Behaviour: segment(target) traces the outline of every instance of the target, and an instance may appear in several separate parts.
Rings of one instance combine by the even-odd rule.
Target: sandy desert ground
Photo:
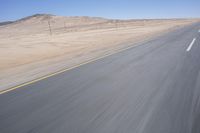
[[[100,18],[82,17],[65,17],[49,15],[33,15],[35,16],[28,17],[7,25],[0,26],[0,90],[6,89],[13,86],[23,83],[56,71],[76,65],[86,61],[90,60],[126,47],[131,45],[135,45],[139,42],[144,41],[156,36],[195,22],[199,20],[193,19],[147,20],[113,20]],[[50,23],[52,34],[50,32],[48,23]]]

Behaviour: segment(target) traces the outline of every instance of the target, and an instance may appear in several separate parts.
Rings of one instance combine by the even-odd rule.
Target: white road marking
[[[198,31],[200,34],[200,29]]]
[[[188,53],[191,49],[196,40],[196,38],[194,38],[190,44],[187,49],[187,51]]]

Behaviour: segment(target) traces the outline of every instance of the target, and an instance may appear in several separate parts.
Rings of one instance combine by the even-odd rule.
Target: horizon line
[[[94,18],[98,18],[112,20],[162,20],[177,19],[200,19],[200,17],[165,17],[155,18],[157,17],[153,18],[155,17],[150,18],[152,17],[144,18],[113,18],[109,17],[95,16],[85,15],[75,16],[77,15],[71,16],[59,15],[47,13],[36,13],[34,14],[25,16],[15,19],[0,21],[0,23],[9,22],[13,22],[18,21],[25,18],[37,16],[38,14],[38,16],[41,15],[41,16],[44,15],[58,16],[63,17],[85,17]]]

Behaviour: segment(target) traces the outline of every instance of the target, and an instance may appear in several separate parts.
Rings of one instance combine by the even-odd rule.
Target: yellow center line
[[[134,46],[130,46],[126,48],[120,50],[116,50],[114,53],[108,54],[105,55],[94,59],[92,59],[83,63],[76,65],[72,67],[68,68],[55,72],[51,74],[49,74],[45,76],[41,77],[31,81],[18,85],[5,90],[0,91],[0,95],[6,93],[17,89],[23,87],[37,82],[48,78],[54,76],[65,72],[71,70],[75,68],[77,68],[84,65],[88,64],[92,62],[94,62],[98,60],[102,59],[115,54],[122,52],[129,49],[133,48],[137,46],[140,46],[138,45],[132,45]]]

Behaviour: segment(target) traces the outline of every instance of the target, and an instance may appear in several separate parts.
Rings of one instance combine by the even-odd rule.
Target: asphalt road
[[[200,22],[174,31],[161,36],[138,46],[82,66],[43,80],[0,95],[0,133],[199,133],[200,131],[200,31]]]

